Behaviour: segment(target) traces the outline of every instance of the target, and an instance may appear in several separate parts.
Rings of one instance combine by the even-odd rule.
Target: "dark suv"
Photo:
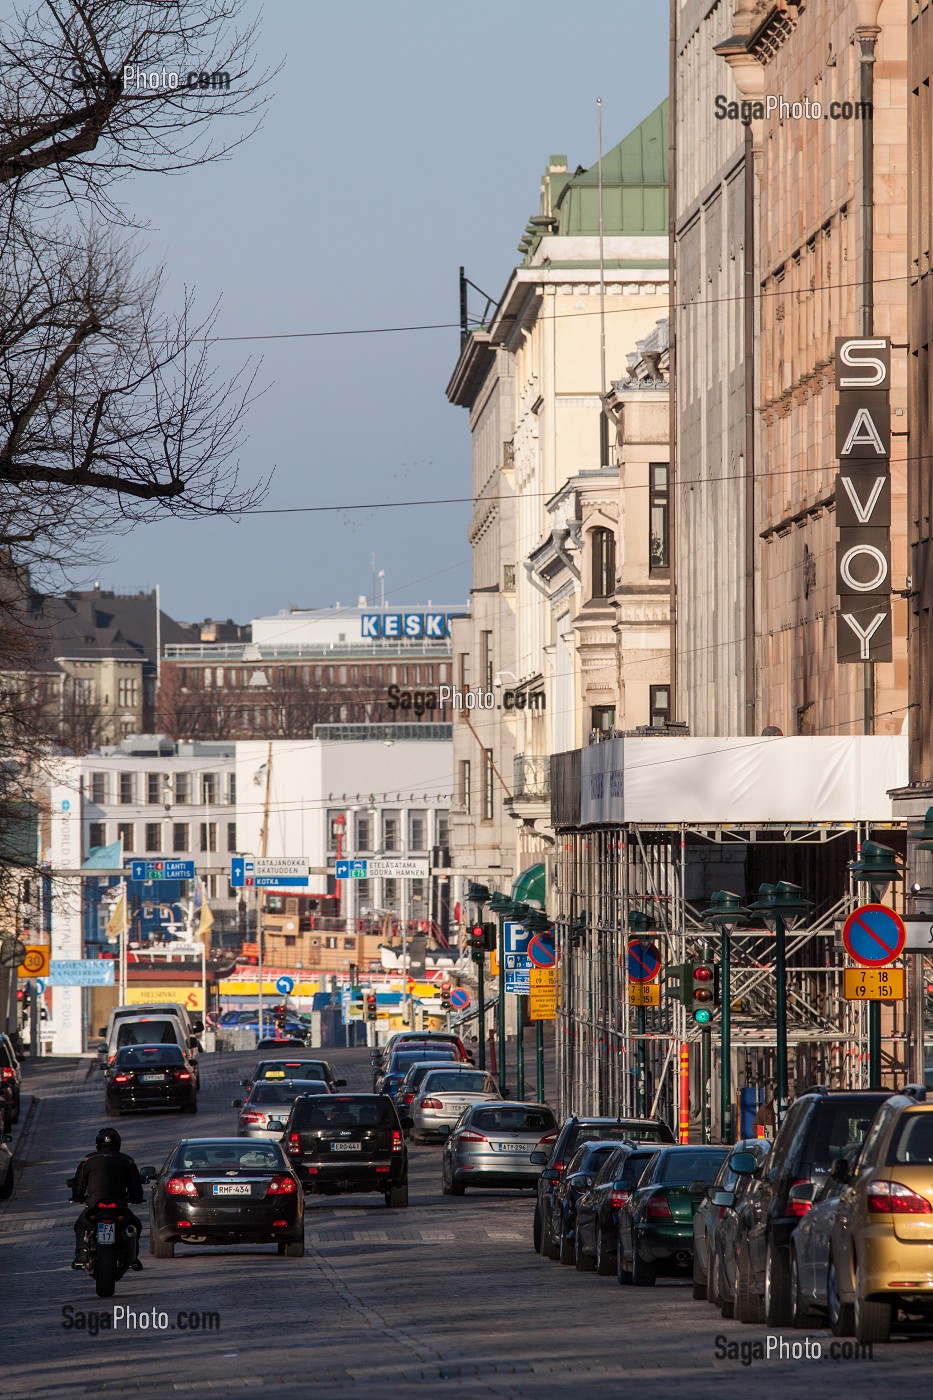
[[[532,1153],[531,1161],[548,1169],[539,1177],[533,1228],[533,1240],[536,1251],[551,1259],[558,1259],[561,1222],[561,1204],[557,1196],[557,1190],[569,1162],[579,1146],[589,1140],[614,1140],[665,1144],[675,1142],[670,1129],[661,1120],[612,1117],[585,1117],[571,1116],[561,1127],[549,1159],[543,1151]]]
[[[366,1094],[340,1095],[302,1095],[293,1102],[281,1143],[306,1192],[330,1195],[363,1192],[382,1192],[388,1207],[408,1206],[408,1156],[401,1125],[392,1101],[387,1096]]]
[[[791,1104],[775,1138],[771,1152],[756,1171],[737,1211],[735,1248],[736,1316],[741,1322],[766,1322],[771,1326],[791,1326],[791,1280],[789,1238],[811,1202],[789,1198],[791,1187],[822,1178],[837,1160],[861,1145],[878,1108],[891,1094],[883,1090],[851,1090],[829,1091],[821,1086],[807,1091]]]

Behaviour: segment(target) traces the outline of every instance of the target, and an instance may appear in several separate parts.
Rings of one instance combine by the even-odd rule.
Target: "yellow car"
[[[872,1122],[851,1177],[845,1158],[834,1164],[833,1175],[846,1182],[833,1223],[828,1292],[829,1315],[837,1336],[854,1333],[860,1342],[887,1342],[898,1310],[933,1317],[933,1102],[927,1103],[925,1088],[912,1086],[884,1102]]]

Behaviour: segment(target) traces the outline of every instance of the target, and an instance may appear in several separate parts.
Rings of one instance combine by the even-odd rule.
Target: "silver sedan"
[[[553,1112],[545,1105],[516,1102],[486,1102],[466,1110],[445,1143],[443,1155],[443,1193],[461,1197],[467,1187],[535,1187],[542,1168],[531,1161],[531,1154],[541,1149],[551,1152],[557,1127]]]
[[[233,1106],[239,1108],[237,1131],[238,1136],[276,1140],[280,1139],[294,1100],[301,1095],[313,1095],[330,1094],[332,1090],[328,1084],[321,1080],[302,1080],[266,1081],[256,1081],[246,1099],[234,1099]],[[280,1126],[269,1126],[276,1123]]]
[[[426,1074],[412,1100],[409,1111],[411,1116],[414,1141],[445,1137],[457,1123],[464,1111],[475,1103],[502,1098],[496,1079],[489,1073],[466,1066],[434,1067]]]

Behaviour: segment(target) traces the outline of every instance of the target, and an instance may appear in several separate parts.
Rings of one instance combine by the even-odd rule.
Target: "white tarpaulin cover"
[[[620,738],[593,745],[583,751],[581,805],[582,824],[641,822],[741,825],[772,822],[807,823],[893,820],[893,806],[888,791],[908,783],[907,736],[855,736],[847,737],[631,738]]]

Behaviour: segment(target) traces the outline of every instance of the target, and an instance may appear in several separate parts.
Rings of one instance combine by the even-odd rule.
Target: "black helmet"
[[[98,1151],[108,1151],[119,1152],[121,1147],[121,1138],[119,1133],[113,1127],[105,1127],[98,1132],[96,1139],[96,1146]]]

